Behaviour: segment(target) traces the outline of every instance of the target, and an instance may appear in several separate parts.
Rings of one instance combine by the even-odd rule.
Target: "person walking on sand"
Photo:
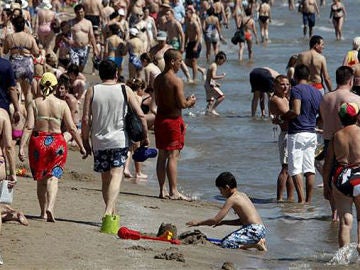
[[[338,234],[338,244],[340,248],[350,244],[350,239],[353,220],[353,214],[352,205],[355,204],[357,216],[357,250],[360,255],[360,228],[359,224],[360,206],[359,180],[360,156],[360,127],[358,126],[359,106],[355,103],[342,103],[338,111],[338,114],[343,128],[336,132],[333,139],[329,145],[328,151],[330,159],[325,163],[324,170],[324,175],[331,177],[331,190],[329,190],[334,198],[336,209],[340,218]],[[333,167],[335,161],[337,165],[334,171]]]
[[[124,121],[125,112],[128,110],[129,105],[139,117],[142,123],[144,140],[140,144],[147,146],[150,143],[147,135],[147,126],[145,117],[142,111],[133,91],[122,83],[118,83],[117,71],[117,67],[116,63],[110,60],[103,60],[99,66],[99,75],[102,82],[88,89],[85,98],[82,122],[82,138],[86,152],[85,158],[93,153],[94,155],[94,171],[101,173],[103,199],[105,204],[104,217],[108,215],[115,215],[115,209],[118,196],[120,191],[120,187],[123,177],[124,165],[128,156],[128,148],[130,141],[125,130]],[[122,92],[122,87],[126,91],[127,99],[125,101]],[[91,146],[90,143],[90,134],[91,136]]]
[[[193,220],[186,223],[189,226],[200,226],[204,225],[217,227],[223,225],[241,225],[241,228],[231,233],[222,239],[219,244],[222,248],[241,249],[245,249],[255,248],[260,251],[267,251],[265,238],[266,230],[261,218],[254,205],[246,194],[237,190],[237,182],[233,174],[229,172],[222,172],[216,179],[215,184],[222,196],[226,197],[226,201],[215,217],[200,221]],[[223,220],[232,208],[239,218],[234,220]]]
[[[191,200],[177,190],[177,164],[180,154],[180,150],[184,147],[185,131],[185,125],[181,115],[182,109],[194,106],[197,98],[193,95],[185,98],[184,93],[183,81],[176,75],[180,68],[182,60],[181,53],[174,49],[169,49],[164,53],[165,67],[164,71],[155,78],[154,85],[155,101],[157,105],[157,111],[154,126],[156,145],[159,151],[156,168],[160,190],[159,197],[163,198]],[[165,186],[166,174],[169,182],[169,194],[166,189]]]
[[[219,115],[215,110],[220,103],[225,99],[225,97],[223,93],[219,87],[221,85],[215,81],[221,79],[223,79],[226,75],[224,72],[221,76],[216,74],[218,66],[219,66],[225,63],[227,58],[225,53],[223,52],[218,52],[215,57],[215,61],[209,66],[204,87],[205,87],[206,97],[207,103],[206,114]]]
[[[85,154],[85,150],[72,118],[70,110],[66,102],[57,98],[54,94],[56,86],[58,82],[54,74],[48,72],[44,73],[39,83],[41,92],[41,96],[37,97],[27,105],[27,117],[22,136],[19,149],[19,160],[25,161],[25,147],[30,137],[28,154],[30,167],[33,177],[37,182],[37,194],[41,212],[41,217],[49,222],[55,222],[54,209],[58,187],[58,181],[63,176],[67,153],[67,145],[61,131],[61,124],[63,119],[68,130],[76,142],[80,149],[80,154]]]

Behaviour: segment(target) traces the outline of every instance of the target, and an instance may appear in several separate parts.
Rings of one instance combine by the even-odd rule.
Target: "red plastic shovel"
[[[133,240],[146,239],[159,241],[170,242],[170,243],[179,245],[181,244],[180,240],[176,239],[171,239],[169,240],[165,238],[159,237],[155,237],[144,235],[143,235],[138,231],[133,230],[129,229],[126,227],[121,227],[118,231],[118,236],[122,239],[129,239]]]

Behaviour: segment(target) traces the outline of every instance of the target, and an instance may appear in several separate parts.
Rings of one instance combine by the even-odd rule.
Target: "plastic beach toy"
[[[106,215],[103,217],[101,229],[100,231],[104,233],[113,234],[117,234],[118,230],[120,226],[120,216],[118,215]]]
[[[154,240],[159,241],[170,242],[170,243],[179,245],[181,244],[180,240],[176,239],[168,239],[168,236],[164,237],[155,237],[141,234],[139,231],[132,230],[127,228],[128,227],[121,227],[118,232],[118,236],[122,239],[138,240],[143,239]]]

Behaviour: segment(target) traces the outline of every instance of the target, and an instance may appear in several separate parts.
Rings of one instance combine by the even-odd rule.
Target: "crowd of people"
[[[94,155],[94,171],[101,173],[103,198],[105,204],[104,217],[116,214],[115,206],[123,177],[134,177],[130,168],[131,153],[141,146],[149,146],[148,129],[154,129],[156,147],[159,151],[156,168],[159,185],[159,197],[177,200],[192,200],[178,191],[177,165],[185,140],[186,125],[182,117],[182,109],[193,107],[197,100],[194,95],[184,96],[184,82],[175,74],[181,70],[185,75],[189,84],[203,81],[207,104],[206,115],[218,116],[216,109],[226,97],[216,80],[225,78],[226,74],[217,74],[218,67],[226,62],[227,56],[220,48],[220,42],[226,42],[222,30],[230,26],[232,18],[237,29],[231,42],[238,46],[238,60],[243,61],[243,48],[247,47],[249,60],[253,59],[253,42],[270,43],[269,25],[272,20],[271,8],[275,1],[265,0],[208,1],[176,0],[169,1],[85,0],[78,3],[43,0],[39,3],[34,1],[17,0],[12,3],[4,3],[1,13],[2,29],[1,33],[0,84],[0,117],[13,128],[2,133],[3,151],[6,157],[6,174],[13,188],[16,184],[14,144],[19,143],[19,159],[24,162],[26,154],[25,147],[29,144],[28,158],[33,177],[37,182],[37,191],[41,218],[50,222],[56,222],[54,211],[59,178],[63,175],[68,143],[77,145],[84,158]],[[279,147],[281,167],[277,185],[277,201],[283,201],[283,192],[287,190],[287,199],[293,202],[295,190],[300,203],[311,203],[315,179],[315,166],[324,178],[324,197],[329,200],[334,221],[340,220],[339,246],[349,243],[348,231],[352,220],[349,216],[353,199],[359,209],[356,169],[360,166],[359,156],[360,151],[353,137],[359,135],[355,120],[359,112],[360,67],[358,54],[360,38],[354,38],[353,49],[346,54],[343,65],[336,70],[337,88],[333,89],[325,58],[322,54],[325,40],[320,36],[312,34],[316,16],[320,11],[316,0],[301,0],[298,7],[303,17],[303,36],[309,35],[309,49],[289,58],[288,74],[282,75],[270,67],[256,67],[249,74],[252,94],[251,116],[255,117],[259,101],[262,117],[266,117],[266,96],[269,100],[268,115],[280,126]],[[225,238],[221,245],[229,248],[250,247],[265,251],[265,228],[260,217],[246,195],[237,191],[235,178],[229,173],[223,173],[216,181],[216,185],[228,200],[215,218],[203,221],[190,221],[187,225],[244,225],[243,229]],[[130,141],[125,130],[124,116],[130,107],[140,119],[143,130],[143,139],[138,142]],[[342,26],[347,12],[340,0],[332,0],[330,15],[335,31],[336,39],[342,40]],[[24,215],[9,207],[1,206],[3,220],[16,220],[25,225],[29,224]],[[325,138],[324,161],[315,162],[315,152],[319,132]],[[98,72],[101,82],[91,87],[83,70],[90,66],[94,75]],[[61,19],[58,12],[73,3],[75,17]],[[227,222],[221,220],[232,207],[239,216],[241,221]],[[198,64],[204,42],[206,58],[210,65],[207,69]],[[135,178],[147,179],[139,162],[135,162]],[[294,1],[289,1],[289,10],[295,9]],[[128,59],[127,68],[122,61]],[[169,190],[165,184],[167,178],[169,183]],[[257,20],[260,28],[258,39]],[[253,231],[257,238],[250,238]],[[306,184],[304,193],[303,176]],[[12,132],[12,142],[8,132]],[[124,95],[119,94],[122,87]]]

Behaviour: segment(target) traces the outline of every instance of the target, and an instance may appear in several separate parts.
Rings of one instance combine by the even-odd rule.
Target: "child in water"
[[[218,105],[223,101],[225,97],[223,93],[219,87],[221,85],[215,81],[224,78],[226,74],[224,72],[221,76],[216,74],[218,66],[219,66],[225,63],[227,58],[225,53],[221,51],[221,52],[217,53],[215,57],[215,61],[210,65],[207,71],[206,79],[204,87],[205,87],[206,97],[207,103],[206,114],[216,115],[220,115],[215,110]]]
[[[219,245],[224,248],[243,249],[255,248],[261,251],[267,251],[265,237],[265,227],[255,207],[247,195],[237,190],[237,183],[235,177],[229,172],[222,172],[216,179],[215,183],[221,193],[227,200],[215,217],[200,221],[195,221],[195,220],[187,222],[186,225],[191,226],[197,226],[206,225],[210,226],[231,225],[242,225],[241,228],[231,233],[222,239]],[[231,220],[223,220],[224,218],[230,210],[232,208],[239,217],[239,219]]]

